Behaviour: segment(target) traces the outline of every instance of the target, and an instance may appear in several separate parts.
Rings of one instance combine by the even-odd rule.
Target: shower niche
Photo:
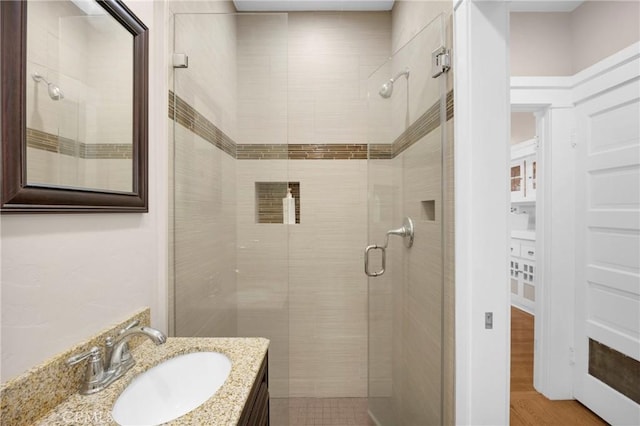
[[[435,200],[424,200],[420,202],[422,207],[421,215],[421,219],[425,221],[436,221],[436,205]]]
[[[283,198],[287,197],[288,188],[290,188],[295,205],[295,224],[300,224],[300,206],[301,202],[300,193],[300,182],[255,182],[255,201],[256,223],[263,224],[284,224],[284,218]]]

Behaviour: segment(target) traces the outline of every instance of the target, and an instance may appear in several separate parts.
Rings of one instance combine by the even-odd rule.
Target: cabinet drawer
[[[520,255],[521,257],[526,259],[535,260],[535,246],[522,244],[520,247]]]
[[[512,239],[510,247],[510,255],[513,256],[520,256],[521,251],[521,247],[520,243],[516,242],[515,243]]]

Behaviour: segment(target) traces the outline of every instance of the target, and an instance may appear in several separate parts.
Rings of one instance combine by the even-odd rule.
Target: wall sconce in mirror
[[[2,153],[2,177],[1,212],[148,212],[148,206],[148,28],[119,0],[82,0],[30,1],[0,1],[0,54]]]

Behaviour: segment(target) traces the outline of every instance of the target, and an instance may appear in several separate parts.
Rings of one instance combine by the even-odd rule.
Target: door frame
[[[506,331],[510,329],[507,277],[508,255],[506,248],[508,231],[502,209],[506,209],[508,198],[506,182],[509,162],[507,155],[509,120],[506,106],[512,103],[502,89],[509,84],[509,4],[503,1],[477,0],[454,0],[454,70],[455,116],[456,290],[456,424],[509,424],[509,365],[510,337]],[[567,126],[562,120],[551,117],[549,127],[553,133],[563,134],[565,154],[568,155],[576,139],[574,128],[573,100],[593,84],[576,87],[578,82],[588,82],[591,76],[602,72],[625,52],[621,52],[572,77],[550,78],[535,96],[553,94],[557,102],[557,112],[570,119],[571,125]],[[574,313],[568,314],[564,303],[553,301],[556,308],[547,311],[559,313],[558,318],[568,319],[560,329],[549,329],[551,322],[542,327],[550,332],[574,336]],[[568,381],[565,374],[556,377],[550,367],[545,377],[561,380],[558,395],[562,399],[573,398],[573,384]],[[560,347],[564,372],[573,370],[573,336],[568,341],[571,346]],[[565,286],[561,294],[563,301],[576,299],[575,286]],[[493,311],[493,330],[484,329],[484,313]],[[545,256],[552,256],[553,245],[545,238]],[[479,243],[504,240],[505,250],[491,243],[483,245]],[[549,103],[548,95],[545,100],[528,100],[532,105]],[[545,235],[557,219],[545,225]],[[484,197],[473,196],[485,189]],[[489,190],[490,185],[506,191]],[[483,122],[493,125],[490,130]],[[502,264],[505,273],[502,281]]]
[[[454,0],[454,59],[456,136],[455,140],[456,247],[456,424],[509,424],[510,378],[510,301],[507,270],[509,257],[507,246],[510,238],[506,215],[510,204],[508,189],[510,111],[513,104],[545,111],[540,117],[544,122],[547,146],[555,133],[571,141],[572,126],[561,120],[553,120],[553,108],[566,117],[573,105],[567,78],[548,80],[545,86],[529,92],[513,92],[509,68],[509,3],[481,0]],[[552,344],[547,336],[555,332],[553,340],[573,344],[573,311],[564,309],[575,296],[573,289],[560,286],[547,286],[537,300],[536,349],[536,388],[554,399],[572,398],[572,360],[571,347]],[[549,279],[549,262],[553,245],[550,236],[554,223],[544,223],[545,212],[536,208],[542,221],[537,251],[547,258],[542,260],[545,279]],[[548,186],[553,165],[550,161],[551,149],[542,153],[547,171],[541,177],[541,185]],[[560,309],[547,309],[549,299],[559,291],[564,303],[554,304]],[[484,329],[484,312],[493,312],[493,330]],[[482,246],[487,241],[503,242],[504,248]],[[564,327],[551,329],[557,320],[554,315],[564,318]],[[553,191],[543,191],[536,199],[550,198]],[[489,187],[481,199],[474,198],[474,193]],[[554,204],[543,202],[547,217]],[[529,81],[522,81],[521,87],[528,88]],[[491,123],[491,130],[482,124]],[[566,272],[557,278],[567,278]],[[567,248],[561,244],[554,249]],[[488,270],[500,271],[491,275]],[[565,144],[564,154],[569,155]]]
[[[454,0],[453,53],[455,128],[454,156],[455,160],[455,264],[456,404],[456,424],[482,425],[509,424],[510,337],[509,252],[509,231],[508,227],[510,196],[507,186],[510,154],[509,141],[510,102],[509,97],[509,5],[505,2],[466,0]],[[492,326],[485,325],[486,314],[492,314]]]
[[[536,198],[536,294],[534,328],[534,388],[548,398],[554,400],[573,398],[573,357],[575,288],[574,283],[575,273],[573,258],[575,251],[575,236],[573,227],[566,225],[574,221],[575,213],[572,203],[575,197],[575,151],[573,142],[575,131],[574,107],[570,99],[571,87],[565,78],[527,77],[511,77],[511,109],[536,113],[537,132],[539,136],[537,157],[538,165],[538,186]]]
[[[542,91],[516,92],[511,87],[509,56],[509,3],[502,1],[454,0],[454,50],[455,136],[456,271],[456,424],[508,424],[510,393],[510,292],[508,286],[509,234],[508,219],[510,196],[506,183],[509,169],[510,133],[510,113],[512,104],[544,111],[539,119],[544,122],[544,135],[549,146],[553,134],[562,135],[569,141],[572,127],[562,120],[553,120],[553,112],[566,115],[573,106],[566,79],[547,81]],[[573,343],[573,311],[563,308],[572,305],[573,289],[566,286],[546,286],[536,304],[537,318],[535,387],[554,399],[572,398],[571,347],[553,344],[547,336],[555,332],[553,342]],[[551,229],[558,224],[544,222],[554,204],[542,202],[537,220],[542,219],[536,251],[543,254],[543,270],[537,281],[549,278],[550,248],[563,249],[566,245],[552,246]],[[553,165],[550,160],[551,150],[541,152],[547,171],[541,174],[541,186],[548,186]],[[563,303],[556,304],[560,309],[547,309],[549,299],[559,291]],[[484,328],[484,314],[493,311],[493,329]],[[543,190],[536,199],[548,199],[554,193]],[[551,328],[557,321],[554,315],[564,318],[564,326]],[[521,87],[528,88],[529,81],[522,81]],[[487,245],[488,241],[497,242],[499,246]]]

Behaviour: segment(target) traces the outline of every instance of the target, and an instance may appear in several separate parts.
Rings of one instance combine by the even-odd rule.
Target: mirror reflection
[[[27,161],[27,184],[130,193],[133,189],[133,36],[94,0],[72,0],[68,1],[29,1],[27,11],[26,120]]]

